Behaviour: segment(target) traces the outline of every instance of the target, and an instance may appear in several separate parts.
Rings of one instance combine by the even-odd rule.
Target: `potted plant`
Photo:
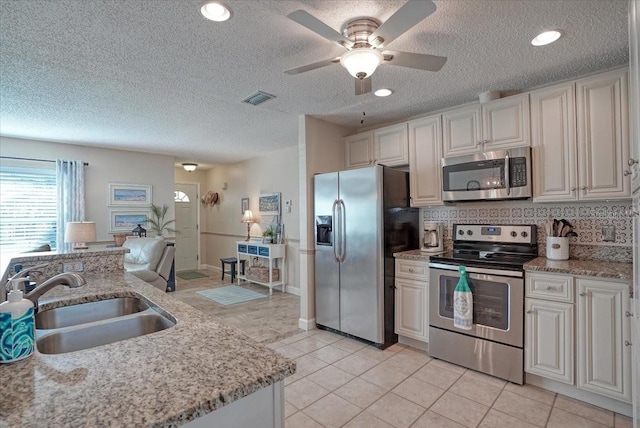
[[[165,233],[170,233],[177,234],[178,232],[173,228],[168,226],[175,223],[175,219],[169,220],[165,220],[166,215],[168,210],[168,205],[163,205],[162,207],[152,204],[151,206],[151,210],[153,218],[147,218],[147,222],[150,228],[156,235],[156,237],[162,238]]]
[[[269,241],[266,243],[273,243],[276,236],[276,231],[274,227],[273,226],[269,226],[263,233],[263,238],[267,238],[262,240],[264,241],[262,242]]]

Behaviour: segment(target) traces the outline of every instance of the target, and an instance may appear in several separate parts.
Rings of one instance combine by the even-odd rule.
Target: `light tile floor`
[[[313,330],[294,335],[268,345],[272,349],[297,361],[297,372],[285,380],[285,400],[286,428],[359,427],[365,428],[442,427],[448,428],[473,427],[491,428],[512,427],[556,427],[569,428],[632,427],[630,418],[557,394],[528,385],[520,386],[489,376],[432,358],[426,353],[398,344],[382,351],[355,340],[322,330]]]
[[[171,295],[233,327],[284,355],[297,361],[297,372],[285,380],[285,398],[286,428],[327,428],[331,427],[366,428],[390,427],[439,428],[479,427],[483,428],[558,427],[567,428],[632,427],[630,418],[528,385],[520,386],[432,358],[427,354],[399,344],[382,351],[358,341],[322,330],[302,331],[297,326],[300,310],[299,297],[275,291],[270,297],[266,287],[244,283],[240,284],[269,297],[225,307],[197,294],[198,290],[230,285],[228,275],[222,283],[219,271],[201,270],[208,277],[186,281],[177,277],[177,290]]]

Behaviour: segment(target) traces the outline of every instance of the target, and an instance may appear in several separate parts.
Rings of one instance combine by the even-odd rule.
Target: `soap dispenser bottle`
[[[11,280],[10,284],[12,288],[8,295],[8,300],[0,305],[0,363],[9,363],[23,359],[31,355],[34,351],[34,339],[35,335],[34,316],[34,305],[32,301],[23,298],[23,293],[19,288],[20,283],[24,281],[30,281],[24,277]]]

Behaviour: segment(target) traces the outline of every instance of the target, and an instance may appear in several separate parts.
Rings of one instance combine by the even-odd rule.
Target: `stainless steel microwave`
[[[487,152],[465,156],[442,158],[442,198],[444,202],[457,202],[464,201],[487,200],[524,199],[532,197],[531,172],[531,149],[527,147],[507,150]]]

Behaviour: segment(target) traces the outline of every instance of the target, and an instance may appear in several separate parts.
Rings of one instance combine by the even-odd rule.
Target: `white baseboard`
[[[422,351],[428,352],[428,343],[424,342],[411,338],[399,335],[398,338],[398,343],[403,344]]]
[[[200,264],[198,268],[199,269],[203,269],[214,270],[221,271],[221,268],[219,267],[215,267],[211,265],[205,264]]]
[[[287,284],[286,288],[286,292],[293,295],[300,296],[300,288],[289,286]]]
[[[575,386],[566,384],[529,373],[525,373],[525,383],[529,384],[570,397],[629,417],[632,417],[632,405],[618,400],[580,389]]]
[[[307,320],[300,318],[298,324],[299,328],[304,330],[306,331],[311,330],[316,328],[315,318],[308,320]]]

